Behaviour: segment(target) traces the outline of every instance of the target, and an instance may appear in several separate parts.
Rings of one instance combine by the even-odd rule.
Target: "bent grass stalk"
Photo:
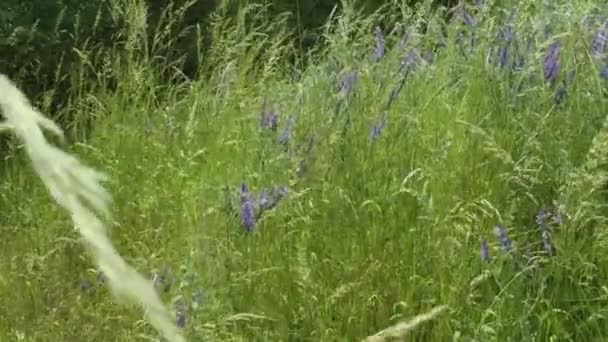
[[[428,312],[416,316],[409,320],[394,325],[379,332],[372,336],[367,337],[363,342],[378,342],[387,341],[399,338],[403,338],[420,325],[425,322],[432,320],[449,308],[447,305],[442,305],[435,307]]]
[[[151,324],[166,338],[172,342],[185,342],[170,318],[169,313],[156,293],[151,282],[142,276],[119,255],[106,235],[104,225],[95,211],[107,218],[109,217],[109,204],[112,198],[100,183],[106,179],[105,175],[84,165],[71,155],[50,144],[43,135],[43,128],[63,139],[63,131],[51,120],[46,118],[32,106],[26,97],[7,76],[0,74],[0,108],[6,120],[0,126],[0,130],[13,131],[22,142],[35,170],[57,203],[69,212],[76,227],[89,247],[101,271],[105,273],[111,288],[116,296],[124,296],[139,302],[144,308]]]

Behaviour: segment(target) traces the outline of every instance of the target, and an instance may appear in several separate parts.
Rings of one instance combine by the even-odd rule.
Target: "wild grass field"
[[[108,177],[112,217],[106,221],[107,232],[119,253],[153,284],[187,341],[360,341],[391,326],[440,307],[438,314],[400,335],[401,339],[422,341],[602,341],[608,339],[608,111],[608,13],[602,1],[553,1],[483,2],[442,11],[423,4],[412,11],[394,1],[372,16],[363,15],[347,3],[329,19],[324,32],[326,44],[292,64],[285,59],[292,52],[284,17],[267,18],[263,7],[245,6],[233,22],[218,15],[213,22],[213,45],[204,65],[206,78],[186,79],[160,56],[173,42],[158,27],[151,46],[146,41],[145,8],[140,1],[125,2],[114,13],[130,23],[122,36],[124,42],[107,51],[81,51],[82,63],[73,67],[74,88],[80,90],[64,111],[77,119],[69,130],[81,135],[77,142],[58,145]],[[67,213],[52,200],[17,140],[2,166],[0,240],[0,341],[160,341],[141,308],[115,297]],[[102,69],[91,69],[92,58],[104,61]],[[90,118],[95,118],[86,134],[80,132]],[[160,80],[173,72],[174,83]]]

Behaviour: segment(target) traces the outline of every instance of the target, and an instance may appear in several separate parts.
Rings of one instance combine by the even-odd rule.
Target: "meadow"
[[[447,9],[433,9],[428,2],[411,9],[394,0],[373,15],[364,15],[347,2],[329,18],[318,49],[291,62],[293,33],[285,25],[286,16],[267,18],[264,6],[244,6],[234,21],[218,15],[213,19],[213,43],[204,63],[205,77],[188,79],[162,57],[174,40],[159,26],[148,44],[144,2],[129,1],[114,10],[130,24],[120,37],[125,41],[106,51],[81,51],[82,63],[73,67],[73,87],[81,90],[63,111],[76,119],[67,129],[79,138],[69,143],[49,139],[84,163],[108,175],[104,185],[112,196],[105,230],[119,253],[150,282],[170,313],[172,322],[187,341],[361,341],[403,321],[412,325],[394,333],[398,339],[421,341],[600,341],[608,339],[608,117],[608,13],[600,1],[556,1],[517,1],[504,6],[488,1]],[[161,341],[142,309],[113,293],[90,245],[74,228],[73,216],[57,205],[39,178],[45,168],[34,169],[19,140],[15,140],[2,168],[0,239],[0,341]],[[91,68],[93,58],[104,61],[102,68]],[[166,27],[180,17],[167,15]],[[368,340],[391,340],[380,335]]]

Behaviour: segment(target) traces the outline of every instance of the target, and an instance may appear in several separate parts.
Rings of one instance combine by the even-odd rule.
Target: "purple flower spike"
[[[404,67],[406,71],[409,72],[413,71],[418,65],[420,61],[420,59],[416,50],[412,48],[405,56],[402,60],[401,63],[403,69]]]
[[[514,37],[513,27],[509,24],[502,28],[499,33],[498,38],[501,43],[501,45],[498,49],[497,53],[497,57],[500,67],[504,69],[508,65],[509,61],[509,51],[511,47]]]
[[[599,74],[600,78],[605,81],[608,81],[608,64],[604,64],[600,69]]]
[[[535,218],[536,223],[540,226],[543,226],[545,223],[549,215],[548,210],[544,208],[543,208],[539,210]]]
[[[597,31],[592,42],[591,49],[592,54],[594,58],[599,59],[604,55],[608,41],[608,20],[606,20],[603,28]]]
[[[377,140],[380,136],[386,124],[386,112],[383,112],[381,117],[373,126],[370,132],[369,136],[370,140],[374,141]]]
[[[460,5],[456,10],[454,15],[453,20],[460,20],[464,25],[469,26],[476,26],[477,22],[473,15],[472,15],[466,10],[464,6]]]
[[[261,210],[272,208],[270,207],[274,206],[274,202],[270,195],[266,191],[262,191],[259,195],[258,200],[259,206]]]
[[[269,129],[274,131],[277,129],[278,125],[278,116],[274,110],[272,111],[266,112],[262,114],[261,119],[261,127],[264,129]]]
[[[255,226],[255,204],[245,184],[241,185],[241,214],[242,224],[244,228],[248,231],[252,231]]]
[[[382,34],[381,28],[377,26],[375,30],[376,47],[374,56],[373,57],[374,62],[378,61],[383,57],[385,53],[385,49],[384,38]]]
[[[185,305],[180,300],[176,306],[176,324],[178,328],[184,328],[186,324],[186,314]]]
[[[550,45],[549,50],[544,60],[544,76],[546,81],[550,83],[554,83],[557,77],[559,69],[559,64],[558,57],[560,45],[559,40]]]
[[[357,77],[358,79],[357,73],[354,71],[350,71],[345,74],[342,78],[340,82],[338,87],[340,92],[344,94],[348,94],[351,93],[355,86],[357,82]]]
[[[287,122],[285,127],[277,139],[277,142],[281,145],[286,149],[287,149],[292,130],[295,125],[295,118],[292,114],[292,116],[290,116]]]
[[[501,248],[506,252],[510,252],[510,251],[512,247],[505,228],[501,225],[497,225],[496,227],[495,225],[494,231],[499,241]]]
[[[543,247],[545,251],[549,255],[553,255],[553,251],[552,246],[550,239],[550,234],[549,232],[546,228],[541,231],[541,238],[543,243]]]
[[[482,239],[480,242],[480,257],[482,261],[487,262],[489,263],[491,260],[491,258],[489,254],[489,248],[487,243],[485,239]]]

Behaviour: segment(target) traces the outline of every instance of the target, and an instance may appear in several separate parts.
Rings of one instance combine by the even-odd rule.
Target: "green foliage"
[[[155,40],[161,30],[144,24],[142,2],[133,1],[111,12],[120,28],[116,41],[102,54],[102,69],[89,68],[67,110],[98,118],[87,144],[74,144],[71,150],[109,172],[115,201],[111,235],[121,254],[151,279],[169,279],[158,287],[161,297],[178,312],[186,311],[185,335],[192,341],[205,340],[360,340],[398,322],[441,305],[449,306],[444,314],[410,332],[412,341],[577,341],[604,340],[608,335],[608,247],[606,199],[606,118],[608,102],[598,68],[607,61],[591,58],[588,44],[603,18],[591,18],[595,4],[562,0],[549,3],[519,2],[503,10],[497,1],[475,12],[478,27],[445,23],[445,11],[434,12],[429,1],[413,11],[403,6],[387,7],[372,15],[347,4],[320,30],[325,43],[297,69],[286,61],[297,39],[288,16],[275,17],[268,6],[227,3],[208,20],[208,31],[213,33],[202,66],[204,76],[185,81],[180,70],[165,59],[172,45],[171,33]],[[115,306],[62,212],[49,205],[47,195],[17,154],[3,171],[0,204],[5,210],[0,227],[0,339],[51,340],[131,341],[156,339],[155,331],[139,321],[142,312]],[[534,42],[522,70],[499,69],[494,58],[498,32],[512,8],[520,15],[515,24],[517,34]],[[254,231],[246,233],[240,223],[238,189],[244,182],[254,194],[273,185],[288,185],[289,193],[279,204],[259,217]],[[403,56],[412,51],[436,53],[431,61],[422,61],[408,78],[390,109],[384,103],[400,80]],[[543,62],[549,40],[558,37],[562,43],[558,79],[554,85],[543,81]],[[535,214],[545,206],[562,217],[550,226],[553,255],[545,252]],[[260,109],[264,100],[277,105],[279,123],[277,131],[260,129]],[[382,21],[387,53],[379,62],[373,62],[374,28]],[[287,151],[276,142],[291,113],[297,121]],[[351,93],[336,91],[336,82],[352,69],[358,72],[357,82]],[[492,230],[498,224],[503,224],[513,245],[510,254],[503,251]],[[370,131],[385,109],[387,121],[380,137],[370,141]],[[480,240],[488,241],[491,263],[479,257]],[[566,100],[556,103],[555,93],[566,83]],[[410,40],[400,48],[405,27],[411,30]],[[554,15],[551,33],[545,37],[545,22]],[[475,33],[475,49],[467,49],[468,36]]]

